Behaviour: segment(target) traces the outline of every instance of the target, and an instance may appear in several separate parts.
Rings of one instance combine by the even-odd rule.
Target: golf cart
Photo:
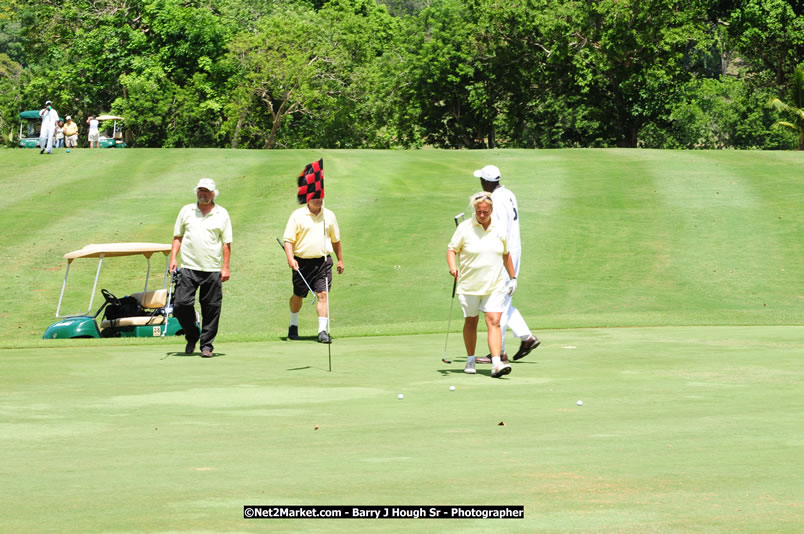
[[[123,117],[114,115],[101,115],[96,118],[100,123],[99,130],[100,131],[98,146],[101,148],[126,148],[127,146],[123,139],[123,124],[122,126]],[[112,121],[111,126],[108,121]],[[117,121],[121,121],[120,125]]]
[[[41,126],[41,118],[39,114],[39,110],[29,110],[19,113],[20,123],[18,146],[22,148],[38,148],[39,144],[39,138]]]
[[[183,331],[176,318],[172,316],[172,296],[173,284],[168,288],[168,266],[171,244],[139,243],[113,243],[109,244],[93,244],[64,255],[67,261],[67,267],[55,316],[61,319],[48,327],[43,337],[47,339],[118,337],[159,337],[181,335]],[[119,299],[106,289],[100,289],[105,300],[95,313],[90,315],[102,265],[105,258],[110,258],[143,255],[147,261],[147,269],[144,290]],[[61,308],[71,264],[74,260],[84,258],[99,258],[87,312],[75,315],[61,315]],[[166,260],[162,288],[149,291],[148,285],[151,269],[151,256],[162,254]]]

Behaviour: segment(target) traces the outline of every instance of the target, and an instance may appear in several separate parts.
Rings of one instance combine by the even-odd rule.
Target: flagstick
[[[328,276],[325,275],[325,283],[327,298],[327,333],[330,337],[330,341],[327,345],[328,350],[328,354],[329,372],[332,372],[331,357],[331,326],[329,298],[328,280]],[[322,209],[323,223],[325,243],[326,243],[327,237],[326,227],[325,200],[322,199]]]

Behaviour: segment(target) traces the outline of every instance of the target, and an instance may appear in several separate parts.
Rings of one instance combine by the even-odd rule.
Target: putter
[[[447,351],[447,346],[449,333],[451,324],[452,312],[454,303],[454,299],[457,283],[457,277],[455,277],[453,285],[451,302],[449,314],[448,319],[448,326],[445,341],[445,345],[441,360],[446,364],[450,364],[453,362],[446,357]]]
[[[457,284],[457,275],[454,280],[453,284],[450,308],[448,319],[448,323],[447,334],[446,334],[444,351],[442,355],[442,362],[449,364],[453,362],[446,357],[447,351],[447,347],[448,339],[451,323],[452,313]],[[454,220],[456,228],[462,220],[464,216],[464,211],[454,216]]]
[[[299,275],[307,287],[310,292],[313,296],[313,298],[311,302],[311,305],[315,303],[317,299],[317,295],[312,289],[309,284],[298,269],[294,269]],[[282,242],[279,238],[276,238],[276,240],[279,245],[282,249],[284,252],[284,246]]]
[[[161,337],[165,337],[168,329],[169,317],[172,313],[173,308],[172,299],[174,289],[178,281],[178,271],[170,271],[171,279],[167,300],[166,304],[164,308],[165,323],[165,327],[163,332],[161,332]]]

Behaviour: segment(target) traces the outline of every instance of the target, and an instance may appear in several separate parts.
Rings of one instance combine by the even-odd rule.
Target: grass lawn
[[[13,349],[4,351],[2,426],[4,529],[10,532],[185,531],[444,532],[797,532],[804,518],[799,463],[802,451],[801,327],[670,327],[541,331],[545,344],[519,363],[505,380],[491,379],[486,364],[477,376],[464,375],[462,362],[440,363],[442,335],[347,338],[332,345],[333,372],[328,372],[327,349],[313,342],[244,342],[227,345],[214,360],[175,355],[176,343],[118,347],[81,342],[72,350]],[[244,504],[379,505],[524,504],[525,521],[319,520],[243,521]]]
[[[193,190],[200,176],[213,176],[222,190],[219,201],[233,216],[232,281],[227,282],[219,341],[258,341],[286,335],[290,272],[277,242],[295,205],[295,178],[306,163],[324,157],[327,204],[339,217],[347,271],[334,281],[332,319],[339,336],[434,333],[445,331],[451,285],[444,252],[454,228],[453,215],[466,210],[469,196],[480,188],[471,171],[489,162],[501,167],[504,183],[518,195],[524,248],[517,304],[527,319],[540,328],[617,326],[801,324],[804,308],[801,278],[804,266],[801,171],[804,154],[779,152],[696,152],[623,150],[509,151],[265,151],[140,149],[93,151],[86,149],[40,157],[35,151],[5,150],[0,178],[7,204],[0,217],[6,231],[0,238],[11,290],[0,293],[0,343],[14,347],[34,342],[52,322],[66,263],[61,256],[87,244],[120,241],[171,242],[174,220],[181,206],[194,201]],[[106,263],[100,285],[118,296],[141,290],[144,263]],[[69,276],[77,282],[65,296],[65,310],[85,311],[96,263],[75,264]],[[301,328],[316,328],[313,316]]]
[[[37,151],[1,150],[0,184],[5,195],[0,242],[7,283],[0,297],[0,445],[2,449],[0,511],[4,532],[353,532],[798,532],[804,521],[804,493],[801,486],[804,326],[801,153],[618,150],[508,151],[283,151],[87,149],[41,157]],[[213,360],[183,356],[181,339],[41,340],[54,315],[66,264],[62,255],[90,243],[125,241],[170,242],[175,217],[202,175],[216,179],[234,224],[232,279],[224,285],[223,314]],[[503,379],[463,374],[460,310],[453,310],[448,365],[440,362],[447,328],[451,283],[444,256],[456,213],[467,210],[468,197],[480,188],[471,171],[489,163],[497,165],[519,200],[525,253],[515,302],[543,344]],[[324,157],[328,207],[339,216],[347,273],[336,275],[332,295],[332,372],[328,371],[327,348],[314,342],[285,342],[290,272],[276,242],[295,204],[294,178],[306,163]],[[244,504],[373,505],[524,504],[526,519],[501,521],[242,520]],[[107,259],[99,285],[120,296],[142,289],[143,262]],[[96,262],[72,266],[64,311],[86,311]],[[317,330],[312,306],[304,304],[299,331],[304,337]]]

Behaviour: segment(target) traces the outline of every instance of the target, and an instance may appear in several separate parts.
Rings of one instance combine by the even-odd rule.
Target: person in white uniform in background
[[[507,238],[508,250],[518,279],[522,249],[520,238],[520,221],[517,200],[513,192],[500,184],[501,174],[499,169],[493,165],[488,165],[474,172],[474,176],[480,179],[482,189],[491,194],[494,204],[493,218],[504,228]],[[520,347],[513,359],[518,360],[526,356],[541,343],[538,338],[532,334],[520,312],[513,306],[512,295],[506,295],[506,307],[501,317],[500,324],[502,335],[502,347],[503,359],[507,356],[505,349],[505,343],[506,329],[509,328],[521,341]],[[486,363],[486,358],[476,358],[477,363]]]
[[[40,154],[46,153],[51,154],[53,147],[56,125],[59,120],[58,112],[52,108],[52,101],[47,101],[44,108],[39,112],[42,122],[39,140]]]

